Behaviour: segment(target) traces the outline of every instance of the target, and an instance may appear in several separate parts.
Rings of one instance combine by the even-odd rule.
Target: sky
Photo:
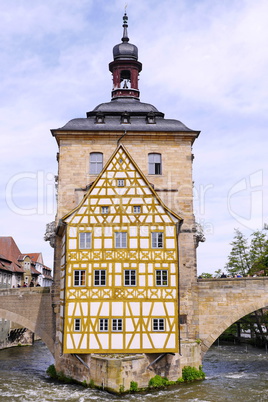
[[[235,228],[239,228],[249,239],[254,230],[261,229],[268,220],[268,168],[267,164],[268,104],[268,22],[268,0],[129,0],[127,6],[130,42],[139,47],[139,60],[143,65],[139,83],[141,101],[152,104],[167,117],[179,120],[192,129],[202,131],[193,148],[194,158],[193,169],[195,213],[196,221],[202,225],[206,239],[197,249],[198,273],[223,270],[230,252]],[[58,148],[49,130],[61,127],[73,118],[84,117],[100,103],[110,101],[112,85],[108,64],[112,61],[112,47],[122,40],[122,19],[126,2],[121,0],[12,0],[0,2],[0,76],[1,81],[0,102],[1,142],[0,175],[0,236],[13,236],[22,253],[42,252],[45,265],[53,267],[53,249],[43,240],[46,224],[54,220],[56,208],[54,177],[57,173],[56,155]]]

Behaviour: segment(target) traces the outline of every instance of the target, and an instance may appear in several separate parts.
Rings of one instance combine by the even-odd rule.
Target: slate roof
[[[156,107],[150,104],[141,102],[139,100],[132,98],[117,98],[109,102],[100,104],[92,111],[87,113],[87,118],[76,118],[71,120],[61,128],[51,130],[52,134],[55,135],[62,132],[68,132],[101,131],[134,131],[161,132],[180,132],[199,135],[199,131],[193,130],[184,125],[181,121],[173,119],[164,119],[164,113],[158,111]],[[129,124],[122,123],[122,117],[125,113],[129,116]],[[103,122],[98,122],[98,116],[103,116]],[[154,119],[154,123],[150,123],[148,119],[150,117]]]

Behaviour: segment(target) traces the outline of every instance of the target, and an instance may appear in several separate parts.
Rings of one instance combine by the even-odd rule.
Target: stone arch
[[[260,299],[243,306],[238,306],[238,310],[227,313],[224,318],[219,321],[215,323],[215,329],[212,333],[208,335],[206,339],[202,339],[202,358],[208,350],[220,335],[230,326],[241,318],[255,311],[268,306],[268,300],[265,300],[265,298],[260,298]]]
[[[0,308],[0,317],[16,323],[24,327],[37,334],[42,340],[46,345],[53,356],[54,356],[54,340],[51,335],[45,331],[41,328],[38,327],[35,322],[30,320],[27,318],[13,312]]]

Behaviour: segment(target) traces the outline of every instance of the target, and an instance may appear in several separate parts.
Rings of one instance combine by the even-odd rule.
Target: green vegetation
[[[205,379],[205,374],[202,369],[202,366],[199,366],[199,370],[194,367],[189,366],[185,366],[182,370],[182,377],[185,383],[186,382],[191,382],[197,380]]]
[[[160,388],[166,386],[168,382],[168,379],[164,377],[162,377],[158,375],[155,376],[149,380],[148,386],[151,388]]]
[[[162,388],[171,385],[179,384],[185,382],[190,382],[198,380],[202,380],[205,379],[205,374],[202,369],[201,365],[198,370],[194,367],[189,366],[185,366],[182,370],[182,377],[178,378],[178,380],[176,381],[169,381],[167,378],[156,375],[155,377],[151,378],[148,384],[149,388]]]
[[[230,254],[228,257],[228,261],[225,268],[229,274],[234,275],[239,275],[243,276],[252,275],[268,276],[268,239],[266,233],[263,231],[257,230],[251,234],[251,240],[247,239],[243,233],[239,229],[235,229],[235,235],[233,241],[230,243],[232,247]]]
[[[138,390],[138,386],[137,382],[133,381],[131,381],[130,386],[130,391],[133,392],[137,392]]]
[[[51,365],[50,365],[46,371],[46,372],[51,378],[55,379],[59,378],[58,377],[54,364],[53,364]]]

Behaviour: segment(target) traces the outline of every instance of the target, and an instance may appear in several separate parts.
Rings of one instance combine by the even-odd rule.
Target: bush
[[[133,381],[131,381],[130,386],[130,391],[133,392],[137,392],[138,390],[138,386],[137,382]]]
[[[182,370],[182,377],[185,382],[191,382],[195,380],[205,379],[205,374],[202,369],[202,366],[199,366],[199,370],[194,367],[189,366],[185,366]]]
[[[47,369],[46,372],[51,378],[55,379],[59,378],[58,377],[54,364],[50,365]]]
[[[156,375],[156,376],[150,379],[148,385],[152,388],[159,388],[164,386],[168,384],[168,382],[169,382],[167,378],[162,377],[158,375]]]

